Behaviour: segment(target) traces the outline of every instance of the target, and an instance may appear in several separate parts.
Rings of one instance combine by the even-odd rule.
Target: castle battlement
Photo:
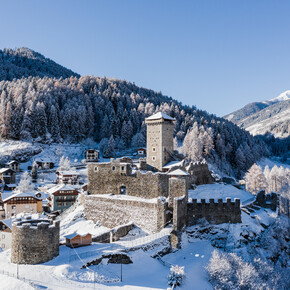
[[[44,218],[38,219],[33,219],[30,217],[25,217],[21,219],[18,219],[13,223],[12,230],[11,263],[30,264],[37,264],[46,262],[59,255],[59,241],[60,221],[52,221]]]

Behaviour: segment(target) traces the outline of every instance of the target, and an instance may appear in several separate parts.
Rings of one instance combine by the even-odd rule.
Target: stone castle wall
[[[279,214],[283,214],[289,217],[290,217],[290,203],[289,198],[285,197],[287,196],[281,196],[280,194],[279,199]]]
[[[217,224],[224,223],[241,223],[241,218],[240,199],[235,199],[233,203],[229,197],[224,203],[222,199],[218,199],[218,202],[215,202],[214,199],[210,199],[209,202],[206,202],[205,199],[201,199],[201,202],[197,202],[197,199],[192,199],[192,202],[187,203],[187,225],[192,225],[196,224],[199,219],[204,218],[209,222]]]
[[[12,229],[12,236],[11,259],[11,263],[28,264],[38,264],[46,262],[50,260],[59,255],[59,234],[60,228],[59,221],[55,221],[51,222],[47,220],[37,221],[29,220],[14,222]]]
[[[207,163],[199,162],[195,162],[197,163],[191,163],[188,168],[187,171],[190,175],[189,177],[191,185],[192,184],[198,185],[205,184],[210,184],[214,182],[214,180],[208,168],[208,167]]]
[[[174,199],[174,198],[179,197],[185,196],[186,198],[186,202],[188,199],[188,189],[187,178],[179,178],[171,177],[169,180],[169,207],[171,208],[173,207]]]
[[[89,195],[85,197],[85,201],[84,206],[86,218],[92,220],[96,223],[101,223],[104,227],[113,228],[123,224],[132,223],[146,231],[152,233],[160,231],[164,226],[167,220],[166,212],[167,204],[162,198],[159,198],[154,201],[150,200],[135,199],[115,196]]]
[[[187,223],[187,198],[188,200],[187,196],[183,196],[183,197],[176,198],[174,199],[173,214],[173,229],[176,231],[181,231]]]
[[[109,163],[92,163],[88,164],[88,190],[89,194],[113,194],[117,195],[121,194],[121,188],[126,186],[126,195],[127,195],[151,199],[152,198],[156,198],[160,196],[168,197],[168,182],[169,176],[163,173],[158,173],[148,172],[144,173],[139,170],[132,174],[130,165],[127,163],[123,163],[117,160]]]

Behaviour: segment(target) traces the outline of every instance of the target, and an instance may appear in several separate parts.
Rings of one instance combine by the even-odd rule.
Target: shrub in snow
[[[184,271],[184,267],[181,267],[177,265],[175,266],[171,266],[170,270],[171,272],[168,277],[168,284],[171,286],[180,286],[182,283],[183,278],[184,280],[185,275]]]

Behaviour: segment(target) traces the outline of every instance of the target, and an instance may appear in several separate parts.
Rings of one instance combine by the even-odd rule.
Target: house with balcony
[[[42,199],[37,197],[35,192],[33,193],[26,193],[18,192],[9,196],[4,199],[3,200],[4,209],[5,215],[5,219],[8,219],[16,216],[17,214],[22,213],[41,213],[42,211]]]
[[[48,205],[50,209],[51,212],[58,211],[58,210],[62,211],[68,208],[74,204],[78,196],[79,192],[79,191],[75,186],[64,184],[60,184],[48,190],[49,195],[48,200]]]
[[[69,171],[58,171],[56,172],[57,176],[57,183],[59,184],[63,184],[78,185],[79,183],[79,173],[75,171],[71,170]]]
[[[88,149],[85,154],[86,156],[86,162],[97,162],[99,159],[99,151],[94,149]]]

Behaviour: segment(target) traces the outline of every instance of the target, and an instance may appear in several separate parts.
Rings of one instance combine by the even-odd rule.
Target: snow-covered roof
[[[4,199],[3,202],[5,202],[13,198],[18,197],[32,197],[36,199],[40,200],[40,198],[38,198],[34,195],[37,193],[30,193],[32,192],[28,193],[18,192]]]
[[[183,166],[183,160],[179,161],[172,161],[168,163],[164,166],[163,165],[163,169],[171,169],[172,167],[179,166]]]
[[[12,229],[12,219],[5,219],[0,221],[8,227],[8,228]]]
[[[52,194],[59,190],[73,190],[77,189],[73,186],[64,184],[60,184],[51,188],[47,191],[48,193]]]
[[[64,175],[78,175],[80,174],[76,171],[58,171],[59,174]]]
[[[14,160],[11,161],[6,163],[6,165],[9,165],[15,163],[20,163]]]
[[[11,188],[9,187],[14,188],[18,186],[15,184],[6,184],[6,187]]]
[[[53,163],[50,159],[46,158],[38,158],[34,160],[37,162],[42,162],[49,163]]]
[[[13,171],[14,172],[12,169],[8,168],[1,168],[0,170],[0,174],[5,172],[8,171]]]
[[[89,234],[91,233],[80,234],[76,232],[74,232],[70,234],[64,236],[65,238],[72,239],[77,236],[84,237],[88,235]]]
[[[180,169],[177,169],[173,171],[168,173],[168,175],[177,176],[187,176],[190,174]]]
[[[165,120],[175,121],[175,119],[162,112],[159,112],[145,119],[148,120],[157,120],[163,118]]]

